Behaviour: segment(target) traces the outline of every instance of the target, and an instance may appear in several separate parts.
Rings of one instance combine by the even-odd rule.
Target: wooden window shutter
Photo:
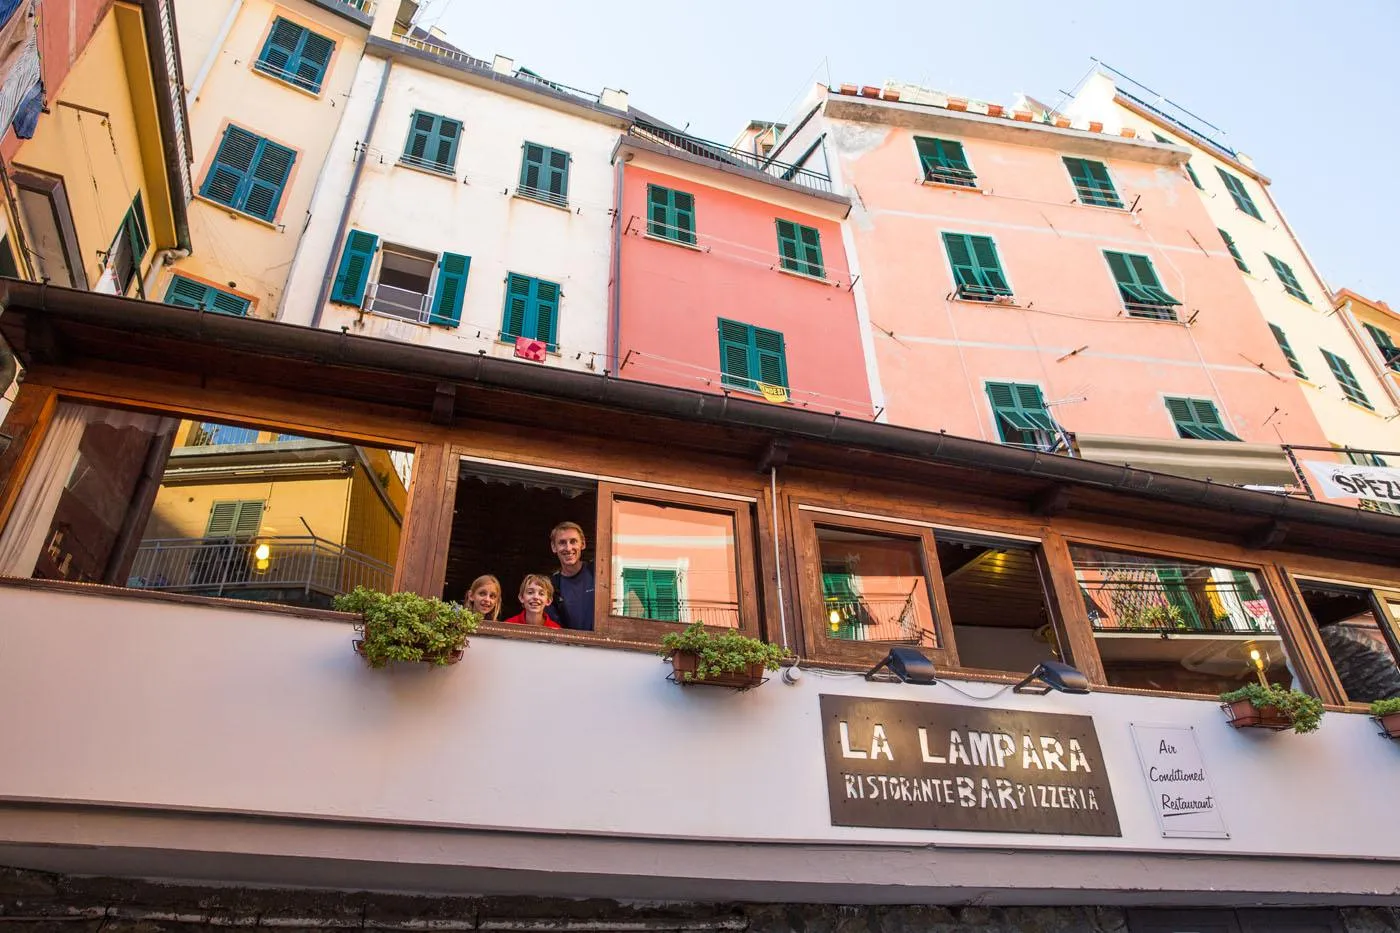
[[[246,196],[241,208],[247,213],[267,221],[274,219],[296,156],[294,150],[263,139],[259,146],[258,155],[251,170]]]
[[[1233,239],[1229,233],[1222,228],[1217,228],[1220,235],[1236,265],[1243,272],[1248,273],[1249,269],[1243,260]]]
[[[547,344],[549,351],[557,350],[557,330],[560,289],[556,283],[535,279],[532,283],[533,322],[534,338]]]
[[[1217,171],[1235,203],[1238,209],[1256,219],[1263,220],[1259,212],[1242,180],[1217,165]]]
[[[751,376],[751,362],[752,326],[724,319],[719,319],[718,324],[719,347],[722,376],[722,384],[747,388],[754,388]]]
[[[405,155],[410,161],[421,162],[428,162],[428,152],[430,143],[435,136],[439,119],[436,115],[420,111],[415,111],[410,121],[410,131],[405,150]]]
[[[526,331],[526,320],[530,305],[532,291],[530,278],[512,273],[507,276],[506,295],[502,327],[502,338],[513,339],[528,335]]]
[[[797,225],[790,221],[779,219],[776,223],[780,260],[783,268],[795,271],[799,268],[800,258],[797,235]]]
[[[200,190],[200,195],[234,208],[239,208],[238,199],[242,192],[245,180],[254,162],[261,138],[236,126],[227,126],[208,174]]]
[[[443,253],[439,258],[435,293],[429,323],[452,327],[459,326],[471,259],[467,256],[453,253]]]
[[[259,532],[265,500],[222,500],[214,502],[211,508],[204,537],[208,538],[243,537],[255,536]]]
[[[319,93],[335,47],[334,41],[326,37],[308,30],[303,38],[299,58],[296,64],[294,83],[313,93]]]
[[[375,252],[378,247],[379,239],[376,235],[363,231],[352,229],[347,236],[330,298],[333,302],[358,306],[362,304]]]
[[[787,387],[788,383],[786,367],[784,338],[781,332],[756,327],[751,329],[753,344],[753,354],[750,360],[752,378],[769,385]]]
[[[1293,373],[1300,378],[1307,378],[1305,373],[1283,330],[1277,325],[1270,322],[1269,326]]]
[[[194,309],[201,310],[205,308],[208,294],[210,290],[208,286],[177,275],[172,277],[163,300],[167,304]]]

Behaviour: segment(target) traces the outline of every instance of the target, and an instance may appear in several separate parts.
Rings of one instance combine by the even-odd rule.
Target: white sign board
[[[1209,838],[1229,838],[1216,796],[1211,786],[1194,732],[1193,727],[1145,725],[1133,723],[1131,728],[1162,837]]]
[[[1400,503],[1400,469],[1376,466],[1365,466],[1314,461],[1302,461],[1304,465],[1315,478],[1316,491],[1329,498],[1362,498],[1380,502]]]

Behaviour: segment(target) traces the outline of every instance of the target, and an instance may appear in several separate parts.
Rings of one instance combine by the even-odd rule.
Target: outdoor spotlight
[[[1023,680],[1013,688],[1013,692],[1037,695],[1044,695],[1052,690],[1065,693],[1081,695],[1091,693],[1089,681],[1085,675],[1069,665],[1053,660],[1047,660],[1042,662]]]
[[[935,666],[932,661],[916,649],[902,646],[891,647],[886,657],[865,674],[865,680],[873,680],[875,674],[886,667],[900,682],[924,685],[933,685],[937,683]]]

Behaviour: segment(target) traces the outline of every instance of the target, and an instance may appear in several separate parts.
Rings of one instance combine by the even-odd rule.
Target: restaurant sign
[[[1230,838],[1208,776],[1194,730],[1191,726],[1159,726],[1133,723],[1131,728],[1162,837],[1209,838]]]
[[[1400,503],[1400,469],[1380,466],[1341,464],[1317,461],[1303,461],[1304,466],[1312,473],[1317,491],[1327,498],[1361,498],[1379,502]]]
[[[832,825],[897,828],[1106,836],[1122,835],[1102,754],[1091,717],[943,704],[822,695],[820,701]]]

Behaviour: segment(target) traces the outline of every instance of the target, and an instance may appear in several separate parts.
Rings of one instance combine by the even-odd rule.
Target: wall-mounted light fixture
[[[1021,694],[1044,695],[1052,690],[1077,695],[1089,694],[1091,690],[1088,679],[1085,675],[1069,665],[1054,660],[1047,660],[1042,662],[1023,680],[1012,689],[1014,693]]]
[[[931,660],[912,647],[896,646],[890,649],[886,657],[865,674],[865,679],[869,681],[881,670],[887,668],[900,682],[924,685],[933,685],[937,683],[935,666]]]

